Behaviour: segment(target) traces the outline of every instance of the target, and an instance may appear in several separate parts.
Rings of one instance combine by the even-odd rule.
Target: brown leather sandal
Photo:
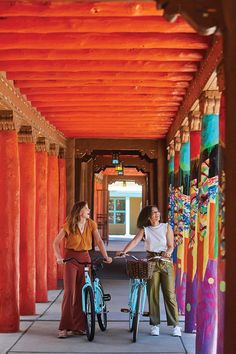
[[[68,337],[67,330],[59,330],[58,334],[58,338],[63,339]]]

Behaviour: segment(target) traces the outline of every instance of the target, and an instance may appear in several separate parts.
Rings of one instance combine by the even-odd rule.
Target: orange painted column
[[[64,149],[62,147],[59,151],[59,158],[58,162],[59,170],[59,209],[58,228],[59,230],[65,222],[66,214],[66,165]],[[63,265],[58,265],[58,279],[63,279]],[[62,241],[60,246],[62,255],[64,256],[64,242]]]
[[[36,146],[36,226],[35,230],[36,248],[36,302],[48,302],[47,283],[47,185],[48,163],[48,154],[46,150],[45,139],[43,137],[38,139]]]
[[[0,164],[1,168],[0,179],[0,220],[1,238],[0,257],[1,261],[0,282],[0,332],[15,332],[19,330],[19,249],[20,227],[20,198],[19,193],[20,189],[19,180],[19,161],[17,135],[14,125],[12,111],[0,110]]]
[[[35,314],[36,288],[36,273],[35,250],[35,219],[36,197],[36,182],[35,159],[35,144],[33,143],[32,130],[31,126],[22,126],[18,134],[20,169],[20,315],[31,315]]]
[[[50,144],[50,149],[48,159],[48,183],[47,187],[48,195],[47,199],[48,203],[47,224],[47,284],[49,290],[53,290],[57,289],[57,265],[53,250],[53,242],[58,232],[58,221],[59,189],[59,177],[58,160],[56,148],[56,144]]]

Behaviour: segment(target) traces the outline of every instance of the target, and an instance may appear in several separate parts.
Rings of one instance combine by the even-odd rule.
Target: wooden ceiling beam
[[[63,87],[48,87],[46,91],[47,95],[64,93],[65,94],[80,94],[84,93],[95,94],[99,93],[102,94],[108,94],[112,93],[121,94],[130,94],[135,95],[141,94],[172,95],[184,95],[186,92],[186,90],[181,88],[167,88],[145,87],[137,87],[133,86],[121,87],[111,87],[113,86],[103,87],[99,86],[85,87],[80,86],[76,87],[69,87],[65,86]],[[34,87],[22,88],[21,86],[20,92],[29,96],[32,95],[39,95],[44,93],[45,91],[43,87]]]
[[[165,52],[161,49],[90,49],[74,49],[66,50],[54,49],[8,49],[4,50],[0,48],[0,59],[9,61],[14,60],[60,60],[66,59],[89,60],[105,60],[138,60],[167,61],[201,61],[204,56],[203,50],[187,49],[165,49]]]
[[[82,117],[86,118],[87,117],[96,119],[97,118],[101,118],[105,119],[106,118],[113,119],[132,118],[136,118],[134,119],[141,118],[153,118],[157,119],[169,117],[174,117],[176,113],[171,111],[167,112],[139,112],[137,117],[137,113],[133,112],[87,112],[81,111],[75,112],[77,111],[58,112],[56,111],[52,113],[47,113],[47,119],[63,119],[69,117],[71,118],[69,119],[76,119]]]
[[[75,130],[71,130],[67,131],[68,130],[63,130],[63,134],[69,138],[75,138],[73,137],[80,138],[90,138],[97,139],[95,138],[104,139],[111,138],[111,135],[113,139],[122,139],[120,138],[129,139],[140,139],[147,140],[147,132],[138,134],[134,133],[136,132],[130,133],[128,134],[123,132],[119,133],[113,132],[103,133],[82,133]],[[158,133],[148,133],[148,139],[164,139],[166,135],[165,133],[160,133],[156,132]]]
[[[171,111],[172,113],[178,111],[178,106],[174,106],[170,107],[169,105],[164,105],[158,106],[153,108],[153,107],[131,106],[116,106],[112,105],[111,107],[110,105],[108,112],[128,112],[132,111],[135,112],[150,112],[154,113],[161,112],[167,112]],[[50,112],[64,112],[73,111],[77,112],[81,111],[81,107],[78,105],[72,106],[74,105],[66,106],[59,106],[57,105],[56,107],[50,106],[52,107],[41,107],[38,110],[44,114],[46,114]],[[108,106],[98,106],[94,104],[87,108],[87,111],[92,112],[105,112],[108,107]],[[84,106],[83,109],[84,111]]]
[[[90,108],[90,106],[96,104],[96,107],[101,106],[108,110],[114,106],[115,105],[122,108],[125,104],[126,108],[126,110],[130,106],[134,106],[138,107],[143,106],[149,108],[149,109],[165,105],[169,107],[179,107],[179,102],[171,101],[163,101],[145,100],[137,101],[135,100],[131,101],[127,101],[117,100],[104,102],[102,101],[96,101],[96,102],[93,100],[89,101],[79,101],[81,102],[75,101],[62,101],[64,102],[58,101],[57,101],[56,105],[55,102],[51,101],[47,102],[43,101],[31,101],[31,104],[39,109],[42,107],[55,107],[53,108],[61,106],[64,107],[70,107],[74,106],[79,107],[86,107]]]
[[[175,49],[207,49],[211,42],[211,38],[198,35],[194,33],[191,34],[179,33],[173,36],[171,33],[115,33],[111,34],[91,33],[63,33],[41,34],[17,33],[0,33],[0,41],[2,49],[73,49],[78,48],[83,49],[98,48],[107,49],[151,48],[160,48],[164,49],[168,48]]]
[[[167,143],[169,143],[174,137],[179,128],[186,117],[189,113],[192,107],[195,102],[199,97],[211,75],[223,59],[223,43],[222,36],[215,36],[213,45],[208,52],[206,57],[201,66],[195,78],[189,87],[184,100],[179,110],[174,123],[170,128],[167,137]]]
[[[55,102],[55,105],[57,105],[57,102],[65,102],[63,101],[72,102],[87,102],[85,101],[94,102],[108,102],[112,101],[113,103],[117,101],[128,101],[141,100],[144,102],[171,102],[169,101],[176,102],[181,102],[183,98],[182,96],[157,94],[158,95],[144,94],[138,94],[134,95],[130,94],[71,94],[67,93],[63,94],[64,93],[58,94],[49,94],[45,93],[45,94],[32,95],[27,95],[27,98],[31,101]]]
[[[26,67],[28,72],[43,72],[47,71],[54,72],[83,72],[90,71],[88,72],[106,71],[115,72],[119,71],[124,72],[152,72],[150,73],[159,72],[174,72],[178,73],[185,72],[196,72],[199,66],[194,62],[186,62],[144,61],[107,61],[109,60],[98,61],[60,60],[50,61],[41,60],[35,61],[36,60],[8,61],[2,61],[0,57],[0,67],[2,71],[11,72],[25,72]]]
[[[173,81],[191,81],[193,77],[191,73],[177,73],[169,72],[171,73],[161,72],[157,73],[147,72],[124,72],[120,71],[114,72],[105,71],[89,72],[35,72],[26,71],[18,72],[13,71],[7,73],[7,78],[11,80],[62,80],[62,83],[65,79],[68,80],[74,80],[77,84],[77,80],[95,80],[100,79],[103,81],[107,80],[111,80],[114,82],[117,80],[134,80],[153,80],[153,83],[155,80],[164,81],[162,80]],[[27,69],[25,66],[25,70]]]
[[[163,10],[157,10],[155,1],[139,2],[141,1],[114,1],[110,2],[104,1],[85,2],[65,1],[58,3],[50,1],[30,1],[18,3],[16,2],[4,0],[5,1],[0,3],[0,12],[2,17],[31,16],[49,17],[76,16],[91,16],[95,17],[114,16],[163,16]]]
[[[161,79],[151,80],[118,80],[97,79],[91,80],[66,80],[62,78],[59,80],[52,79],[51,81],[48,77],[48,80],[29,80],[28,81],[26,77],[25,80],[14,80],[15,86],[21,88],[36,88],[40,89],[59,88],[66,87],[71,88],[75,87],[90,88],[97,87],[98,85],[102,88],[106,88],[110,86],[121,89],[125,89],[126,87],[133,86],[138,89],[146,89],[153,88],[157,89],[162,88],[181,88],[185,89],[189,86],[189,82],[185,81],[173,81]],[[12,74],[9,74],[7,78],[14,79]]]
[[[2,17],[0,20],[0,33],[81,33],[93,32],[104,33],[134,32],[138,33],[140,32],[145,33],[149,32],[170,33],[195,33],[195,30],[184,20],[180,17],[175,23],[168,23],[164,18],[159,16],[131,17],[111,17],[95,18],[91,16],[89,17],[60,17],[60,20],[56,17],[39,17],[37,15],[30,17],[18,16],[20,17]]]

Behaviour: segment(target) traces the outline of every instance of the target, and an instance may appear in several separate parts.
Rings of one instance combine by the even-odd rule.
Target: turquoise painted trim
[[[217,114],[211,114],[209,115],[204,115],[202,119],[202,127],[201,146],[201,152],[214,146],[218,144],[219,142],[219,115]]]
[[[185,142],[187,143],[182,143],[180,151],[180,168],[185,172],[190,172],[190,142]]]
[[[173,172],[174,174],[174,157],[171,157],[169,161],[168,168],[168,172],[171,173]]]

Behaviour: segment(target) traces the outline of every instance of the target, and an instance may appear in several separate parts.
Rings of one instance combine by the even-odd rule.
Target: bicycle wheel
[[[132,332],[133,332],[134,315],[133,306],[132,306],[134,302],[136,293],[137,293],[137,289],[133,286],[131,289],[131,295],[130,304],[129,321],[129,331]]]
[[[136,341],[138,335],[138,331],[140,316],[141,299],[142,295],[142,288],[143,287],[139,286],[137,296],[135,311],[135,313],[133,321],[133,342],[137,342]]]
[[[98,304],[101,309],[101,313],[97,314],[97,318],[99,326],[101,330],[101,331],[105,331],[107,327],[107,311],[106,304],[104,300],[104,293],[103,288],[100,282],[99,281],[98,296]]]
[[[86,334],[89,341],[91,341],[94,339],[95,331],[95,315],[94,298],[93,291],[91,287],[86,287],[85,290],[85,307],[86,313],[85,311],[86,321]]]

